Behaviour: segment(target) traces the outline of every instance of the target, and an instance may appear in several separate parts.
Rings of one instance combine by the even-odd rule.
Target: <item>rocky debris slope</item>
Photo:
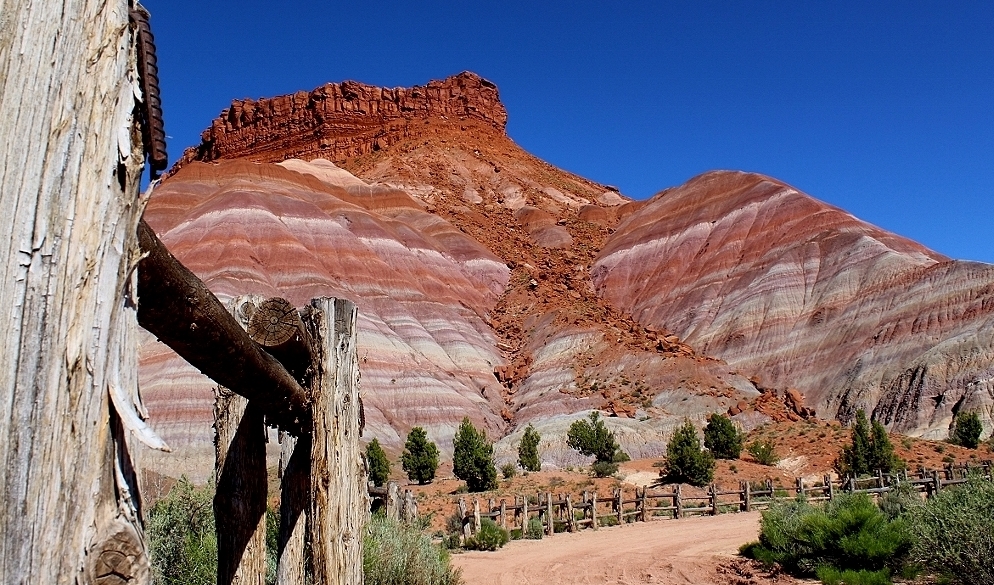
[[[700,351],[727,361],[732,367],[758,375],[765,387],[799,389],[821,417],[848,419],[862,407],[896,431],[944,438],[955,412],[980,409],[988,420],[994,403],[994,265],[952,261],[913,242],[874,227],[769,177],[740,172],[712,172],[662,192],[619,225],[593,264],[592,273],[597,292],[641,322],[671,329]]]

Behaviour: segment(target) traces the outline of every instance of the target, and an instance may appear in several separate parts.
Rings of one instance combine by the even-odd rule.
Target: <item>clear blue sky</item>
[[[629,2],[539,1],[301,2],[145,0],[156,36],[170,155],[174,160],[232,99],[274,96],[347,79],[394,87],[419,84],[470,69],[497,83],[509,114],[508,134],[525,149],[552,163],[641,199],[710,169],[739,169],[769,174],[873,223],[913,239],[954,258],[994,261],[994,1],[938,2],[677,1]]]

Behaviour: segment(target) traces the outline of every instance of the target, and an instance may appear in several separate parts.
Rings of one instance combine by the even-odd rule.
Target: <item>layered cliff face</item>
[[[822,417],[849,418],[862,407],[895,430],[944,439],[955,411],[982,410],[988,418],[994,401],[994,265],[949,260],[915,243],[855,219],[843,211],[821,203],[776,180],[756,174],[714,171],[661,193],[621,224],[602,250],[591,273],[598,292],[642,322],[669,327],[697,349],[725,360],[732,366],[760,376],[766,386],[799,388]]]
[[[379,151],[405,139],[415,139],[436,134],[436,126],[448,126],[457,121],[462,130],[504,131],[507,115],[494,84],[472,73],[465,72],[440,81],[433,81],[422,87],[406,88],[382,88],[351,81],[336,84],[330,83],[314,90],[268,99],[234,101],[203,134],[201,145],[185,152],[177,167],[193,160],[208,161],[220,159],[243,158],[259,162],[275,162],[298,157],[338,160]]]
[[[419,88],[389,90],[348,82],[269,100],[233,102],[153,193],[145,216],[172,252],[223,298],[246,293],[284,296],[300,307],[317,295],[354,299],[360,311],[359,353],[368,432],[396,454],[411,426],[423,426],[447,453],[457,423],[466,415],[498,439],[497,457],[511,461],[521,429],[531,421],[542,431],[544,462],[566,465],[580,462],[563,440],[570,422],[594,409],[604,410],[621,443],[635,457],[660,455],[672,427],[688,417],[701,422],[709,412],[731,412],[746,428],[768,420],[808,413],[787,388],[798,388],[822,417],[846,416],[863,406],[896,429],[936,436],[946,433],[953,409],[988,407],[992,401],[992,266],[953,262],[757,174],[710,173],[640,203],[609,188],[553,167],[523,151],[504,134],[506,115],[493,84],[466,72]],[[212,384],[151,338],[143,345],[142,386],[155,427],[180,451],[193,452],[210,468]]]

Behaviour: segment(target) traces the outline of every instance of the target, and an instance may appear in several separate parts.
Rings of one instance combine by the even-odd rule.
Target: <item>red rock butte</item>
[[[542,457],[547,464],[574,465],[583,461],[561,441],[570,422],[594,408],[607,412],[609,424],[633,458],[662,454],[672,428],[688,417],[701,423],[710,412],[729,412],[743,427],[808,416],[847,419],[861,407],[896,431],[944,438],[955,412],[979,410],[988,426],[994,402],[994,266],[950,260],[900,236],[881,230],[767,176],[729,171],[707,173],[644,201],[633,201],[613,189],[551,166],[519,148],[505,133],[506,114],[495,85],[470,72],[418,87],[386,89],[349,81],[272,99],[233,101],[153,192],[145,216],[172,252],[223,298],[249,293],[284,296],[299,306],[320,295],[349,297],[360,307],[359,348],[368,434],[396,453],[410,428],[422,425],[445,453],[461,418],[468,416],[495,440],[498,461],[512,461],[523,427],[532,422],[543,436]],[[154,425],[174,447],[210,461],[211,383],[151,338],[143,345],[142,384]]]
[[[244,158],[259,162],[277,162],[292,158],[323,158],[336,161],[384,149],[401,140],[421,137],[435,132],[433,125],[458,123],[465,130],[470,124],[504,133],[507,117],[495,84],[473,73],[465,72],[446,79],[411,88],[383,88],[352,81],[329,83],[310,92],[301,92],[269,99],[233,101],[202,135],[202,145],[186,150],[177,167],[194,160],[207,162],[219,159]]]

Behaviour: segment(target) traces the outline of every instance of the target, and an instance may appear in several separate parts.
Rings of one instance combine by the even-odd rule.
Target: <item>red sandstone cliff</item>
[[[244,158],[261,162],[277,162],[292,158],[323,158],[334,161],[371,153],[388,147],[404,139],[415,139],[435,134],[437,125],[448,126],[457,121],[463,130],[478,126],[504,133],[507,115],[494,84],[473,73],[465,72],[440,81],[431,81],[426,86],[409,88],[382,88],[351,81],[327,84],[312,91],[260,100],[235,100],[203,134],[201,145],[187,149],[176,168],[194,160],[205,162],[221,159]]]
[[[494,85],[468,72],[418,88],[389,90],[348,82],[258,102],[236,101],[223,113],[152,195],[146,216],[172,251],[222,297],[245,293],[280,294],[299,304],[316,295],[340,295],[360,305],[360,349],[368,432],[396,450],[410,426],[421,425],[447,450],[455,425],[467,414],[496,437],[512,432],[498,447],[498,456],[510,457],[516,429],[532,421],[549,440],[542,446],[548,460],[568,465],[574,455],[557,441],[577,413],[596,407],[618,415],[609,422],[634,457],[661,453],[670,428],[686,416],[701,419],[709,412],[730,410],[747,427],[773,416],[794,416],[771,391],[762,397],[747,377],[758,375],[766,389],[799,388],[822,416],[848,415],[856,406],[868,407],[897,429],[941,435],[954,409],[990,406],[993,401],[991,266],[953,262],[759,175],[714,172],[640,203],[522,152],[504,133],[506,115]],[[142,364],[143,386],[156,424],[175,445],[194,448],[209,441],[210,386],[158,344],[148,342]]]

